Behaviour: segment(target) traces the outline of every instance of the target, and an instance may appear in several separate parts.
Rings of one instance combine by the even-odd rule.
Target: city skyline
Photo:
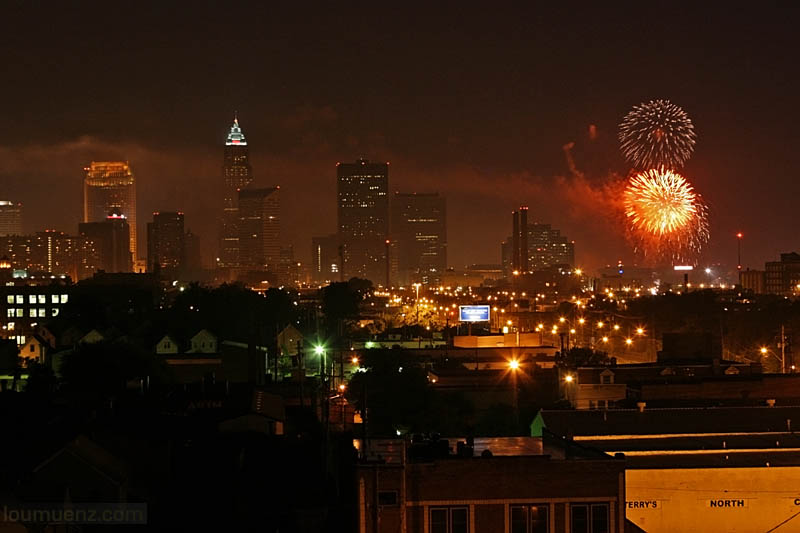
[[[568,34],[553,34],[547,23],[566,16],[558,7],[511,17],[502,10],[480,16],[468,10],[451,20],[449,14],[435,9],[415,33],[441,72],[404,47],[405,39],[381,40],[367,58],[377,69],[375,79],[402,82],[404,90],[388,101],[383,87],[368,90],[365,99],[343,89],[347,75],[333,65],[349,64],[362,40],[347,38],[324,65],[316,57],[338,21],[347,16],[360,28],[381,19],[393,36],[408,22],[405,14],[392,16],[383,10],[335,14],[322,10],[313,21],[298,18],[297,14],[243,7],[251,16],[235,20],[243,32],[228,32],[234,21],[197,10],[190,17],[229,46],[203,48],[213,62],[228,61],[236,76],[220,76],[207,88],[195,82],[191,98],[175,98],[189,87],[168,66],[178,59],[186,63],[188,80],[197,81],[193,68],[202,57],[185,44],[188,30],[178,24],[164,39],[172,46],[166,54],[155,55],[144,31],[122,32],[135,46],[113,39],[96,54],[81,58],[90,65],[126,65],[148,80],[149,65],[166,72],[152,87],[136,80],[114,101],[110,76],[94,79],[91,99],[81,100],[69,76],[62,91],[44,96],[40,89],[24,84],[26,106],[9,111],[15,127],[0,136],[0,194],[26,205],[25,233],[48,227],[70,232],[77,222],[76,170],[92,159],[131,160],[141,186],[140,211],[183,210],[208,249],[212,247],[218,227],[205,214],[219,208],[219,143],[236,108],[255,147],[251,163],[266,180],[266,168],[280,174],[286,237],[307,263],[309,238],[332,232],[336,226],[332,164],[361,156],[393,163],[393,190],[437,190],[448,197],[450,236],[447,249],[451,265],[499,262],[497,244],[508,234],[506,214],[523,202],[542,213],[536,219],[560,228],[580,245],[576,262],[592,267],[632,258],[632,251],[602,208],[594,180],[602,168],[626,173],[615,141],[617,124],[633,104],[652,98],[666,97],[681,105],[693,118],[699,137],[687,174],[711,204],[711,237],[705,262],[735,262],[736,232],[742,231],[744,266],[757,266],[799,246],[785,219],[795,192],[794,121],[782,113],[799,83],[791,76],[779,84],[754,82],[762,74],[785,71],[792,63],[786,47],[796,12],[767,10],[752,18],[702,7],[690,13],[661,12],[657,23],[651,7],[610,15],[590,7],[575,16]],[[59,29],[52,35],[36,31],[25,38],[26,55],[35,59],[58,53]],[[102,38],[94,13],[79,10],[62,13],[92,43]],[[260,52],[277,68],[283,82],[274,85],[247,58]],[[746,49],[728,37],[736,32],[720,28],[734,28],[763,37]],[[632,27],[641,47],[604,37]],[[570,142],[582,181],[572,176],[561,147]],[[337,81],[311,92],[310,71]],[[167,25],[177,15],[154,8],[147,18]],[[583,38],[600,43],[588,56],[574,54]],[[267,40],[247,47],[234,46],[256,30]],[[443,80],[438,87],[409,87],[407,79]],[[67,59],[58,69],[94,72]],[[471,34],[494,39],[494,48],[482,48]],[[705,50],[701,63],[684,60],[697,48]],[[485,81],[500,76],[506,81],[501,92]],[[2,94],[18,101],[20,88],[7,87]],[[365,74],[351,69],[364,87],[374,87]],[[8,58],[9,73],[21,69],[18,58]],[[707,27],[706,19],[721,16],[725,23]],[[731,81],[743,79],[745,85],[730,92]],[[120,23],[135,29],[138,15]],[[29,76],[38,80],[44,72],[34,67]],[[300,32],[306,44],[292,47]],[[492,216],[474,217],[476,207]],[[680,39],[670,33],[675,26],[682,29]],[[20,6],[21,20],[33,13]],[[313,31],[296,32],[305,22]],[[53,105],[70,111],[53,114]],[[313,187],[315,199],[302,195]],[[39,187],[55,192],[41,196]]]

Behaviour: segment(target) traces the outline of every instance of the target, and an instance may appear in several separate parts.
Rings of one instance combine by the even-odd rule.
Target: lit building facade
[[[156,266],[166,275],[175,275],[180,272],[185,255],[184,213],[180,212],[154,212],[152,222],[147,223],[148,249],[147,259],[148,263],[148,270],[155,270]]]
[[[383,283],[386,276],[386,242],[389,226],[388,175],[388,163],[373,163],[364,159],[360,159],[353,163],[341,163],[337,165],[337,206],[339,242],[343,248],[343,271],[345,279],[356,277],[368,279],[376,283]]]
[[[392,199],[391,240],[397,244],[394,248],[397,261],[398,284],[406,285],[412,282],[434,283],[439,281],[447,266],[446,200],[437,193],[396,193]]]
[[[18,345],[23,345],[34,332],[38,324],[58,316],[63,308],[68,303],[71,290],[71,285],[68,279],[53,279],[49,276],[31,277],[14,277],[14,270],[9,262],[4,259],[0,261],[0,338],[15,339]]]
[[[4,200],[0,200],[0,236],[17,235],[22,235],[22,219],[23,207],[21,203]]]
[[[550,224],[543,224],[537,223],[527,224],[527,208],[520,208],[514,215],[515,227],[521,228],[516,236],[513,235],[501,244],[502,263],[509,276],[513,270],[521,272],[537,271],[550,269],[556,267],[573,267],[575,262],[574,257],[574,242],[562,235],[558,229],[553,229]],[[527,265],[524,259],[525,253],[527,249]],[[527,232],[521,231],[522,227],[527,227]]]
[[[250,185],[253,181],[253,172],[249,160],[249,150],[247,142],[236,117],[225,141],[223,172],[224,184],[223,207],[220,235],[220,248],[218,258],[218,267],[235,267],[240,265],[239,253],[240,239],[239,191]]]
[[[84,208],[83,223],[103,222],[110,213],[118,213],[126,218],[130,228],[129,249],[134,260],[138,259],[137,246],[136,189],[134,176],[128,162],[93,162],[85,168],[84,189]]]
[[[765,262],[765,289],[766,293],[784,296],[789,296],[800,291],[800,254],[792,252],[780,254],[780,261]]]
[[[240,190],[238,195],[239,233],[238,245],[239,266],[246,267],[275,270],[280,260],[280,215],[279,186],[270,188],[248,189]]]
[[[124,216],[117,214],[109,214],[104,222],[92,222],[79,224],[79,231],[80,235],[92,241],[98,258],[98,268],[107,272],[132,272],[132,257],[129,249],[130,235],[130,227]]]
[[[32,273],[45,273],[56,276],[68,276],[73,280],[79,280],[91,277],[97,269],[99,264],[99,258],[93,241],[83,236],[73,236],[60,232],[50,230],[33,235],[13,236],[0,237],[0,257],[7,257],[14,270]]]
[[[312,237],[312,262],[311,266],[312,280],[316,282],[321,283],[328,281],[340,281],[340,264],[338,235],[334,234],[325,236]]]

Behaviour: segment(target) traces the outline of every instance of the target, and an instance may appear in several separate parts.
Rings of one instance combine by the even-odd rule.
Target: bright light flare
[[[515,370],[519,369],[519,361],[515,359],[513,359],[509,361],[508,365],[511,370]]]

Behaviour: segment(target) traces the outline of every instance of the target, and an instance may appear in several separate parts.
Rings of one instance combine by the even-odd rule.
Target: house
[[[278,345],[280,348],[282,356],[296,356],[298,352],[298,347],[302,347],[304,343],[304,338],[300,331],[292,325],[290,324],[283,329],[278,335]]]
[[[38,335],[35,334],[27,338],[25,345],[21,346],[19,355],[26,363],[29,362],[45,363],[46,350],[50,348],[50,347],[47,341]]]
[[[171,355],[179,353],[179,344],[172,335],[165,335],[156,343],[155,350],[156,355]]]
[[[94,344],[106,340],[106,338],[101,332],[96,329],[91,329],[90,331],[81,337],[78,341],[79,344]]]
[[[186,353],[193,353],[214,354],[218,353],[218,338],[206,329],[202,329],[193,336],[190,340],[190,348]]]

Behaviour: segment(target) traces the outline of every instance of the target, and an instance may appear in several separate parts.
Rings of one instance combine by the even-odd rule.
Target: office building
[[[765,292],[766,280],[766,274],[764,270],[752,270],[748,269],[739,271],[739,283],[742,289],[751,291],[756,294],[762,294]]]
[[[125,217],[117,213],[110,213],[104,222],[91,222],[79,224],[79,231],[80,235],[92,241],[99,260],[98,269],[108,272],[132,272],[132,256],[129,249],[130,235],[130,227]]]
[[[239,191],[237,212],[239,216],[238,262],[240,266],[261,269],[276,269],[280,259],[280,219],[279,186],[269,188],[245,189]]]
[[[398,283],[405,286],[413,282],[432,283],[438,282],[447,267],[446,199],[437,193],[397,193],[392,198],[391,239],[396,245]]]
[[[25,344],[35,332],[36,325],[58,316],[68,302],[72,287],[69,279],[53,279],[49,276],[31,277],[14,277],[10,263],[4,259],[0,259],[0,317],[0,338],[15,340],[20,346]]]
[[[420,439],[410,445],[394,439],[359,441],[359,461],[356,467],[359,531],[366,533],[380,533],[401,531],[435,533],[509,532],[534,533],[622,533],[627,531],[625,515],[625,460],[584,447],[569,440],[546,437],[519,437],[473,438],[455,441],[440,439],[428,441]]]
[[[249,160],[249,148],[236,116],[225,141],[223,170],[224,186],[222,222],[220,230],[220,248],[218,256],[218,267],[235,267],[239,265],[239,257],[240,217],[238,209],[239,191],[250,185],[253,181],[253,172]]]
[[[334,234],[325,236],[312,237],[312,260],[311,267],[312,281],[320,283],[340,280],[340,260],[338,235]]]
[[[180,272],[185,253],[184,213],[180,212],[154,212],[152,222],[147,223],[148,251],[147,255],[148,271],[159,269],[164,275],[175,276]]]
[[[360,159],[353,163],[337,163],[337,208],[339,241],[343,249],[343,273],[345,279],[356,277],[370,279],[376,284],[385,282],[386,272],[386,242],[389,224],[388,173],[388,163],[373,163],[365,159]]]
[[[509,275],[516,271],[521,273],[544,270],[559,267],[568,269],[574,266],[574,242],[560,234],[560,230],[554,229],[548,224],[535,223],[527,224],[527,208],[521,208],[513,213],[512,228],[512,235],[505,241],[501,245],[502,262],[505,270],[510,270]],[[523,227],[527,227],[527,231],[521,231]]]
[[[136,189],[134,176],[128,162],[93,162],[85,168],[84,187],[84,204],[83,223],[103,222],[109,214],[113,212],[125,217],[130,228],[129,249],[134,261],[138,258],[137,247]]]
[[[34,235],[28,235],[0,237],[0,256],[7,257],[13,269],[23,275],[40,274],[44,273],[56,276],[68,276],[73,280],[79,280],[91,277],[98,267],[99,260],[93,241],[83,236],[71,236],[59,231],[48,230]]]
[[[794,252],[780,254],[780,261],[765,262],[765,289],[766,293],[784,296],[788,296],[800,292],[800,254]]]
[[[524,273],[529,271],[528,236],[527,227],[528,229],[527,218],[528,208],[523,206],[516,211],[512,212],[512,235],[510,239],[512,248],[511,267],[512,272]]]
[[[21,203],[4,200],[0,200],[0,236],[15,235],[22,235],[22,215],[23,207]]]

